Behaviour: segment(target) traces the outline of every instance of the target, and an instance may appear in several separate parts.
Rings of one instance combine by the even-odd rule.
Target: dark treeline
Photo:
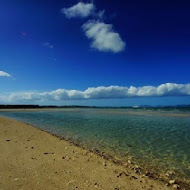
[[[36,105],[0,105],[0,109],[14,109],[27,108],[39,108],[42,106]]]
[[[34,109],[41,108],[98,108],[94,106],[79,106],[75,105],[67,106],[60,106],[46,105],[42,106],[38,105],[0,105],[0,109],[30,109],[34,108],[32,109],[36,108]]]

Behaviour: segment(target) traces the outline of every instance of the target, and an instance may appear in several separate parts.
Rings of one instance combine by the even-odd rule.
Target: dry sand
[[[104,190],[138,190],[142,189],[151,190],[162,190],[171,189],[163,183],[145,176],[141,176],[135,173],[131,170],[115,164],[110,161],[108,161],[97,155],[58,138],[24,123],[9,119],[0,117],[0,190],[34,190],[54,190],[58,189],[67,190],[72,190],[76,189],[83,190],[103,189]]]

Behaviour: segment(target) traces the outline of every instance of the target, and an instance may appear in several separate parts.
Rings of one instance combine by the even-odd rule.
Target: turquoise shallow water
[[[0,112],[0,115],[8,117],[29,123],[49,132],[71,140],[80,145],[92,149],[97,149],[101,151],[109,153],[112,156],[125,162],[129,159],[133,162],[151,171],[155,171],[160,174],[164,174],[168,171],[172,171],[174,173],[172,177],[178,178],[180,180],[190,184],[190,122],[189,111],[184,112],[179,110],[172,111],[148,110],[144,111],[140,110],[104,109],[62,109],[58,110],[43,111],[11,112]]]

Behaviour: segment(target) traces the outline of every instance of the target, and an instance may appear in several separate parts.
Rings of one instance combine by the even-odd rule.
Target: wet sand
[[[23,190],[27,189],[34,190],[32,189],[54,190],[58,189],[69,190],[79,189],[84,190],[98,189],[109,190],[138,190],[142,189],[147,190],[162,190],[173,189],[173,185],[169,186],[159,180],[155,180],[150,177],[144,175],[140,175],[136,173],[131,169],[115,164],[111,161],[105,159],[98,155],[76,146],[64,140],[62,140],[43,131],[37,129],[27,124],[6,118],[0,117],[0,190]]]

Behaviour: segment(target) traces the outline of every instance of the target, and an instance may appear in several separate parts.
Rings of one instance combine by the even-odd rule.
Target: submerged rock
[[[139,169],[141,168],[137,165],[134,165],[134,169]]]
[[[178,189],[180,189],[180,186],[178,184],[174,184],[173,187],[173,188]]]
[[[174,180],[170,180],[169,183],[171,185],[176,183],[176,182],[175,178]]]
[[[165,174],[168,178],[169,177],[175,174],[175,172],[173,171],[169,171]]]

